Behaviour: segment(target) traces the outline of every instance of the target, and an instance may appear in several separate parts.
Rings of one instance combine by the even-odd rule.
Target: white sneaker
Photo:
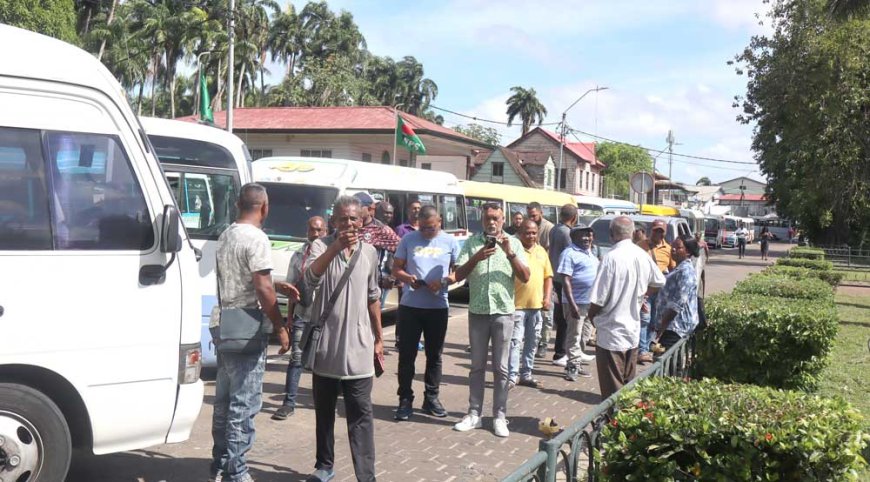
[[[482,428],[482,422],[480,416],[469,414],[464,416],[462,420],[454,425],[453,429],[456,431],[463,432],[469,431],[473,429]]]
[[[505,418],[495,418],[493,421],[493,431],[496,436],[501,437],[509,437],[508,422]]]
[[[564,367],[567,366],[568,356],[564,356],[557,359],[553,360],[552,364],[556,366]]]
[[[580,356],[578,357],[580,361],[584,363],[588,363],[595,360],[595,355],[589,355],[585,353],[581,352]]]

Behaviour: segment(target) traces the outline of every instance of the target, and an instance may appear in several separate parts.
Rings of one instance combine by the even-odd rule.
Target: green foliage
[[[801,279],[816,278],[828,283],[831,287],[836,287],[844,280],[844,273],[827,270],[812,269],[803,267],[779,265],[773,265],[766,268],[762,273],[773,275],[787,276],[796,279]]]
[[[706,176],[702,176],[696,183],[696,185],[701,186],[711,186],[712,184],[711,180]]]
[[[825,255],[824,250],[819,248],[803,247],[794,247],[788,251],[788,257],[792,258],[813,259],[817,260],[821,260],[825,259]]]
[[[617,401],[618,412],[602,431],[603,455],[596,453],[602,462],[601,475],[604,480],[622,481],[629,480],[660,481],[685,480],[718,481],[808,481],[857,480],[857,471],[867,465],[860,452],[870,438],[863,430],[861,415],[840,398],[829,399],[803,393],[746,385],[728,385],[715,380],[687,381],[669,377],[651,377],[640,382],[632,389],[625,391]]]
[[[768,296],[739,294],[716,294],[707,298],[705,304],[708,326],[697,340],[697,367],[700,375],[740,383],[747,383],[782,388],[812,390],[817,385],[819,375],[824,368],[838,328],[837,313],[832,303],[809,300],[778,298]]]
[[[768,181],[768,198],[774,201],[778,215],[797,220],[813,241],[824,243],[859,245],[870,240],[870,141],[866,133],[870,121],[870,91],[867,87],[870,76],[870,12],[866,2],[842,0],[834,3],[863,5],[859,8],[829,7],[827,0],[773,0],[769,19],[764,22],[772,27],[772,34],[755,36],[745,50],[736,57],[737,73],[747,75],[747,93],[735,103],[744,110],[739,120],[754,126],[753,150]]]
[[[632,174],[643,171],[651,173],[653,168],[653,161],[648,151],[640,147],[621,143],[607,142],[600,142],[596,148],[596,155],[606,166],[603,174],[605,194],[609,196],[613,195],[626,200],[630,193],[629,181]]]
[[[497,146],[500,145],[501,139],[501,135],[496,129],[489,127],[485,127],[479,124],[471,123],[466,126],[457,126],[452,129],[467,136],[487,143],[493,146]]]
[[[76,18],[73,0],[0,0],[0,23],[6,24],[33,31],[77,45],[79,41],[76,31]],[[2,48],[12,48],[10,45]]]
[[[813,300],[828,303],[833,303],[833,291],[830,284],[820,279],[809,278],[805,279],[798,279],[783,275],[761,274],[754,274],[738,283],[733,290],[733,294],[759,295],[782,298]]]
[[[547,110],[538,98],[534,88],[527,89],[519,86],[515,86],[510,89],[512,94],[506,101],[507,109],[506,113],[508,117],[507,125],[510,127],[516,118],[520,118],[522,125],[522,134],[525,135],[530,129],[532,124],[536,122],[540,126],[547,114]]]
[[[814,259],[792,258],[788,258],[778,258],[776,264],[780,266],[786,266],[799,267],[820,270],[833,270],[833,265],[830,261]]]

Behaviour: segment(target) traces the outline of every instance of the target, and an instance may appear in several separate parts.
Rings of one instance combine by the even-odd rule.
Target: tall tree
[[[501,140],[501,136],[496,129],[489,127],[485,127],[476,123],[470,123],[470,124],[463,126],[462,125],[454,127],[453,130],[472,138],[482,141],[494,146],[500,145]]]
[[[506,102],[508,119],[507,125],[510,127],[518,116],[522,123],[522,135],[527,134],[530,129],[532,124],[536,122],[540,126],[547,114],[547,110],[537,97],[536,91],[532,88],[526,89],[522,87],[516,86],[510,89],[513,94],[509,98]]]
[[[704,176],[699,179],[696,183],[697,186],[711,186],[712,184],[711,180],[706,176]]]
[[[607,166],[602,173],[606,196],[615,196],[622,199],[628,199],[630,194],[630,178],[634,173],[641,172],[652,173],[653,161],[648,151],[640,147],[621,143],[607,142],[601,142],[596,147],[596,156]]]
[[[0,0],[0,23],[6,24],[37,32],[75,44],[80,43],[76,31],[76,16],[73,0]],[[2,46],[1,48],[16,48],[13,46]]]
[[[737,72],[748,77],[746,95],[735,100],[743,112],[738,118],[741,122],[754,124],[753,148],[760,166],[768,181],[768,198],[775,203],[779,215],[798,220],[811,239],[819,243],[870,243],[870,137],[867,130],[870,120],[870,17],[866,7],[843,17],[829,15],[829,6],[824,0],[775,0],[770,14],[773,30],[771,34],[754,36],[746,49],[736,57]]]

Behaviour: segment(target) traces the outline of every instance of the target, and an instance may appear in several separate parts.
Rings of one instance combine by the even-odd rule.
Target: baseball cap
[[[651,227],[651,231],[653,231],[659,229],[666,231],[666,222],[660,219],[655,219],[657,220],[654,220]]]
[[[570,229],[570,234],[574,234],[576,232],[584,231],[589,230],[590,232],[593,228],[583,223],[578,223]]]
[[[375,199],[367,192],[362,191],[354,194],[353,197],[360,201],[360,204],[364,207],[369,207],[376,203]]]

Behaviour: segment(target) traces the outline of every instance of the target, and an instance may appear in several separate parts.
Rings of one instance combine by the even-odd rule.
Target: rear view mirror
[[[164,207],[162,222],[160,248],[162,253],[178,253],[181,249],[181,238],[179,234],[180,218],[177,208],[173,205],[166,204]]]

